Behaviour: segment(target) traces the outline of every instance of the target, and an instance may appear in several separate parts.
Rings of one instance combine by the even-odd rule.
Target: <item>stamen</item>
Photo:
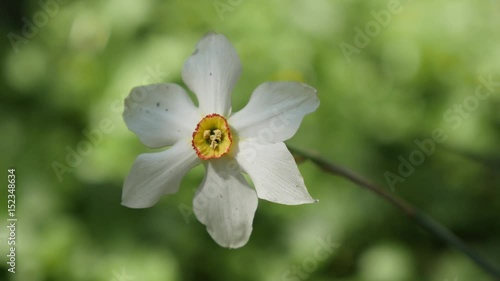
[[[213,131],[213,132],[216,137],[216,139],[218,139],[220,141],[222,133],[221,130],[217,129]]]
[[[210,130],[205,130],[203,134],[203,138],[205,139],[209,139],[211,133]]]

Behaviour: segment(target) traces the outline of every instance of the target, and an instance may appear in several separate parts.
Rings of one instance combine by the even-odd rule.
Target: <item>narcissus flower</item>
[[[257,87],[246,106],[235,114],[231,113],[231,92],[240,75],[241,65],[236,51],[222,34],[209,33],[199,41],[193,53],[184,64],[182,78],[191,91],[196,95],[199,104],[197,108],[184,89],[176,84],[166,83],[133,88],[125,101],[124,120],[128,128],[135,133],[146,146],[153,148],[171,146],[165,151],[138,155],[124,183],[122,204],[131,208],[146,208],[156,204],[162,195],[176,193],[184,175],[195,166],[203,164],[206,174],[194,197],[193,204],[194,213],[200,222],[206,225],[207,231],[218,244],[224,247],[237,248],[246,244],[252,231],[252,224],[259,198],[278,203],[292,205],[316,202],[308,192],[293,157],[283,142],[295,134],[304,116],[316,110],[319,104],[315,88],[296,82],[268,82]],[[253,183],[253,189],[242,174],[247,174]]]

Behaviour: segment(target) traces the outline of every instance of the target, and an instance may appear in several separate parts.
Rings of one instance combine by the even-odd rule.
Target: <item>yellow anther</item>
[[[205,130],[203,133],[203,138],[205,139],[209,139],[211,134],[211,131],[209,130]]]

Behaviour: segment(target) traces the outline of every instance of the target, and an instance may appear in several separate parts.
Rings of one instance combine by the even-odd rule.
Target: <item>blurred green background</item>
[[[307,161],[299,166],[311,195],[321,201],[317,204],[291,207],[259,201],[252,237],[245,247],[233,251],[219,247],[190,212],[194,192],[204,175],[201,166],[189,173],[177,195],[165,197],[152,208],[140,210],[128,209],[120,205],[122,183],[138,154],[150,151],[126,128],[121,118],[123,100],[133,86],[162,82],[182,83],[181,66],[203,34],[210,30],[225,34],[239,53],[244,70],[233,94],[233,112],[243,107],[258,84],[272,80],[300,80],[318,89],[321,105],[315,113],[306,116],[299,131],[287,144],[316,152],[363,175],[425,211],[452,230],[488,259],[500,266],[500,16],[500,4],[496,1],[439,0],[435,1],[331,1],[325,0],[259,1],[237,0],[205,1],[114,0],[108,1],[8,1],[2,3],[0,32],[4,36],[0,49],[1,63],[0,148],[4,178],[10,166],[17,169],[17,274],[7,273],[7,189],[5,180],[1,190],[0,279],[19,281],[99,280],[108,281],[203,280],[253,280],[432,281],[493,280],[464,256],[427,233],[383,200],[343,179],[325,173]],[[386,180],[387,171],[400,176],[398,165],[420,151],[415,141],[428,139],[438,127],[448,136],[443,143],[435,143],[435,150],[413,167],[414,171],[392,186]],[[70,151],[81,148],[98,129],[101,134],[80,159],[67,159]],[[315,255],[322,239],[338,245],[324,257]],[[64,173],[53,170],[59,164],[67,166]]]

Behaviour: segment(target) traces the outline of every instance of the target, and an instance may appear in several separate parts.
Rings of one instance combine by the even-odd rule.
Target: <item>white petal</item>
[[[162,195],[174,193],[178,191],[181,180],[188,171],[201,162],[188,142],[180,141],[170,148],[164,151],[155,153],[142,154],[138,156],[133,165],[129,174],[125,180],[123,189],[122,200],[122,205],[132,208],[145,208],[150,207],[156,203]]]
[[[231,110],[231,92],[239,77],[241,72],[241,67],[240,60],[235,50],[228,40],[223,35],[214,33],[208,33],[197,44],[195,50],[185,63],[182,72],[183,80],[196,95],[198,99],[201,112],[205,115],[216,113],[228,117]]]
[[[300,173],[292,155],[288,150],[284,143],[280,142],[272,144],[268,144],[262,145],[257,139],[248,139],[250,140],[241,141],[236,155],[236,160],[241,167],[250,177],[253,182],[259,198],[278,203],[290,205],[294,205],[308,203],[314,203],[315,201],[309,194],[305,186],[303,178]]]
[[[255,191],[249,186],[242,174],[238,172],[239,168],[232,165],[237,165],[234,160],[231,162],[226,159],[220,159],[216,160],[210,160],[205,166],[206,172],[205,177],[193,200],[194,212],[199,221],[206,225],[208,233],[218,244],[224,247],[237,248],[244,246],[249,239],[252,229],[252,224],[258,201]]]
[[[189,138],[195,129],[197,122],[199,122],[201,115],[184,89],[178,85],[169,83],[167,84],[156,84],[138,87],[133,88],[128,96],[125,100],[125,109],[123,115],[124,120],[128,128],[135,133],[145,145],[155,148],[171,145],[182,139]]]
[[[243,109],[231,116],[228,121],[236,130],[241,138],[257,138],[264,143],[271,143],[284,141],[292,137],[296,132],[304,116],[309,113],[314,111],[319,105],[319,100],[317,97],[316,90],[308,85],[296,82],[269,82],[260,85],[253,93],[249,102]]]

